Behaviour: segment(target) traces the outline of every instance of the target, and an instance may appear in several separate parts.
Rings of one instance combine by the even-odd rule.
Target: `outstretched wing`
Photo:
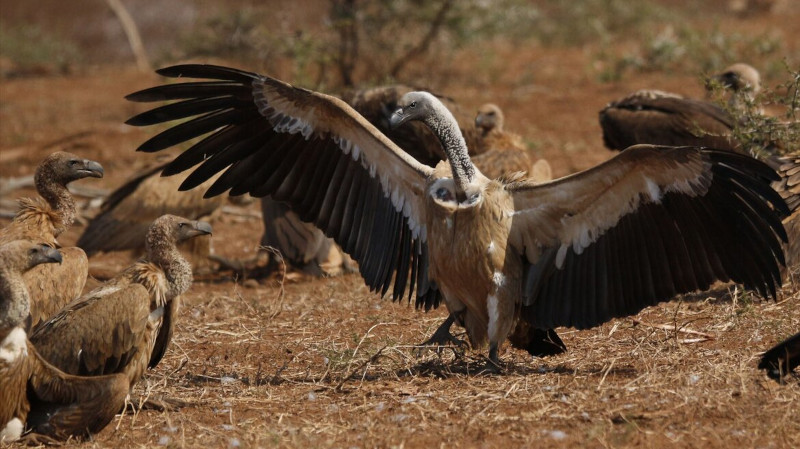
[[[765,296],[775,295],[776,285],[780,285],[779,263],[785,263],[780,241],[787,239],[778,215],[787,211],[784,201],[768,184],[778,176],[764,164],[750,157],[729,152],[691,147],[663,147],[640,145],[626,150],[607,162],[587,171],[545,184],[522,182],[509,185],[515,206],[509,242],[525,257],[528,264],[523,295],[523,315],[535,326],[545,328],[558,326],[591,327],[612,318],[634,314],[643,308],[681,293],[707,288],[716,280],[739,282]]]
[[[342,100],[293,86],[272,78],[223,67],[202,65],[182,65],[159,70],[164,76],[204,78],[217,81],[194,82],[161,86],[130,94],[127,99],[134,101],[184,100],[134,116],[127,123],[140,126],[199,116],[160,133],[140,146],[140,151],[157,151],[200,136],[210,134],[178,156],[165,170],[164,174],[175,174],[201,163],[182,185],[183,190],[194,187],[218,173],[223,172],[205,195],[212,196],[228,191],[233,195],[248,193],[254,196],[272,195],[274,199],[288,203],[304,221],[312,222],[333,238],[358,262],[362,276],[371,288],[385,293],[395,277],[394,300],[403,297],[410,276],[410,291],[417,284],[417,305],[438,302],[438,293],[427,279],[427,253],[423,193],[426,180],[433,170],[406,154]]]

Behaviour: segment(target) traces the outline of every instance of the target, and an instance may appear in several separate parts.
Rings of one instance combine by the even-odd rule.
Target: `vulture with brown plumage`
[[[508,132],[504,129],[504,115],[500,107],[492,103],[486,103],[479,108],[475,120],[475,126],[479,131],[479,137],[478,142],[482,149],[477,156],[472,157],[473,164],[489,178],[494,179],[518,171],[527,171],[529,179],[541,182],[552,180],[552,171],[548,161],[540,159],[534,163],[520,136],[516,134]]]
[[[492,181],[473,165],[456,120],[435,96],[422,92],[405,93],[388,123],[395,127],[419,120],[430,128],[441,143],[448,159],[431,168],[411,157],[342,100],[249,72],[209,65],[181,65],[158,70],[163,76],[208,79],[149,88],[126,97],[133,101],[183,100],[136,115],[128,124],[147,125],[175,120],[182,121],[141,144],[139,151],[155,152],[204,135],[165,168],[166,175],[196,167],[180,188],[189,189],[222,172],[205,195],[232,194],[270,195],[289,204],[303,220],[313,222],[355,259],[368,286],[397,300],[416,291],[416,306],[434,308],[444,299],[451,316],[433,337],[449,335],[449,325],[455,322],[465,327],[474,347],[489,345],[489,368],[498,364],[498,348],[515,329],[526,326],[541,331],[561,326],[588,328],[617,317],[625,316],[684,292],[707,289],[716,280],[734,280],[766,296],[775,296],[785,232],[776,213],[787,211],[784,201],[769,185],[778,175],[756,159],[728,152],[692,147],[668,148],[647,145],[634,147],[589,170],[543,184],[518,176]]]
[[[765,370],[768,376],[777,381],[782,382],[785,376],[789,374],[800,365],[800,332],[778,344],[769,350],[763,355],[758,367]]]
[[[43,160],[37,168],[34,177],[35,186],[41,198],[33,199],[24,199],[20,201],[21,208],[11,223],[0,231],[0,244],[20,239],[24,239],[57,247],[57,237],[71,227],[76,217],[75,201],[67,188],[68,183],[87,177],[100,178],[104,175],[102,166],[98,163],[66,152],[55,152]],[[34,327],[59,310],[68,302],[80,296],[88,275],[88,260],[84,251],[77,247],[59,248],[64,262],[57,265],[50,264],[40,265],[27,271],[24,276],[27,288],[32,298],[28,328]]]
[[[145,237],[150,226],[158,217],[167,214],[175,215],[194,220],[212,221],[225,203],[225,197],[203,198],[203,191],[213,183],[213,178],[197,189],[181,193],[177,189],[186,176],[160,177],[165,164],[159,164],[137,174],[110,194],[103,204],[100,213],[91,220],[76,244],[90,256],[102,252],[130,250],[137,257],[141,256],[145,248]],[[207,267],[211,250],[211,236],[201,236],[182,243],[181,248],[190,259],[194,268]]]
[[[177,249],[177,243],[197,236],[211,234],[209,223],[190,220],[171,215],[163,215],[151,224],[146,237],[146,256],[112,279],[73,302],[34,331],[30,338],[44,358],[60,369],[71,374],[93,376],[114,373],[124,373],[131,387],[140,379],[148,367],[155,367],[163,356],[171,340],[180,303],[180,296],[190,287],[193,280],[191,266]]]
[[[51,247],[25,240],[17,240],[0,245],[0,446],[16,440],[26,431],[61,439],[84,436],[97,432],[107,425],[123,405],[128,391],[127,379],[121,375],[86,378],[66,374],[44,361],[36,349],[27,338],[25,323],[29,316],[30,298],[23,277],[24,272],[41,264],[62,263],[60,253]]]
[[[609,149],[622,150],[635,144],[650,144],[680,146],[705,146],[749,155],[749,150],[741,146],[731,135],[736,121],[729,111],[712,102],[687,98],[674,94],[653,90],[641,90],[619,100],[609,103],[599,114],[604,143]],[[730,110],[741,110],[747,102],[752,103],[754,94],[760,90],[760,76],[754,67],[738,62],[711,78],[710,85],[719,84],[730,92],[728,101]],[[800,159],[796,156],[780,156],[776,154],[767,154],[763,160],[780,174],[780,178],[771,185],[780,193],[793,214],[800,203],[800,189],[798,183],[800,168]],[[782,217],[789,236],[789,242],[785,249],[788,268],[800,261],[800,232],[795,232],[795,228],[800,228],[794,215]]]

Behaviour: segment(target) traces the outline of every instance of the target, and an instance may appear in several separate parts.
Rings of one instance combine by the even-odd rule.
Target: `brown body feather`
[[[121,375],[87,378],[68,375],[44,361],[29,340],[22,325],[29,312],[30,299],[21,274],[36,263],[61,261],[55,250],[27,241],[16,241],[0,247],[0,292],[0,370],[0,442],[6,443],[19,437],[25,429],[59,439],[84,436],[103,429],[122,407],[128,390],[127,379]]]
[[[200,235],[210,234],[211,228],[208,223],[189,220],[165,214],[151,224],[146,240],[147,257],[131,266],[109,281],[73,302],[41,326],[31,335],[31,339],[46,360],[67,373],[83,375],[97,375],[113,373],[124,373],[131,387],[142,377],[148,367],[156,366],[170,343],[179,310],[180,297],[192,284],[191,266],[177,250],[177,243]]]

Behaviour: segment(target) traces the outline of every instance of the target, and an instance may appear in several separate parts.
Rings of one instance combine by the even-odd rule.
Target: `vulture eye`
[[[417,104],[417,102],[415,101],[413,102],[408,106],[413,109],[414,108],[416,108]]]
[[[73,167],[78,165],[79,163],[79,161],[77,160],[70,160],[69,163],[70,166]]]
[[[182,223],[182,222],[178,224],[179,228],[183,228],[185,225],[185,223]]]

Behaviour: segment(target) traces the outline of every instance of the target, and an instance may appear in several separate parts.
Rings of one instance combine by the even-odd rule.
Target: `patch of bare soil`
[[[260,283],[244,283],[224,273],[196,282],[186,295],[173,343],[160,365],[135,388],[132,400],[150,396],[181,399],[191,404],[179,410],[126,412],[86,443],[67,442],[68,447],[541,447],[800,447],[800,381],[794,376],[781,387],[755,368],[760,352],[800,329],[800,300],[790,284],[777,302],[761,301],[730,286],[648,308],[634,318],[618,319],[588,331],[558,330],[570,350],[559,356],[540,360],[507,348],[500,358],[508,364],[501,375],[478,374],[485,362],[483,351],[424,351],[418,356],[414,345],[426,339],[446,316],[443,309],[423,314],[406,303],[394,304],[368,291],[358,274],[324,279],[273,276]],[[157,76],[140,74],[131,67],[100,66],[72,76],[8,80],[0,82],[0,171],[4,178],[31,174],[37,162],[50,152],[61,148],[100,161],[106,169],[106,178],[79,181],[82,186],[108,190],[117,187],[154,157],[132,151],[155,131],[126,127],[123,121],[143,108],[122,100],[125,94],[159,83]],[[624,83],[601,84],[587,72],[587,53],[579,49],[498,49],[509,67],[495,84],[482,79],[453,82],[446,91],[470,108],[490,100],[505,107],[508,128],[536,142],[535,153],[549,160],[559,177],[597,164],[613,155],[603,148],[596,113],[609,100],[644,86],[702,96],[696,76],[652,72]],[[223,214],[212,237],[217,252],[230,257],[247,257],[255,251],[262,228],[258,217]],[[93,264],[116,269],[131,260],[129,254],[109,254],[93,260]],[[72,245],[84,228],[78,224],[60,240]],[[33,193],[30,188],[4,195],[2,201]],[[472,62],[465,57],[465,72]]]

